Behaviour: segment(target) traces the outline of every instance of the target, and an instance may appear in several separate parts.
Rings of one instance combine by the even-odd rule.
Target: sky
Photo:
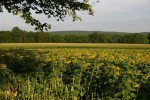
[[[150,0],[100,0],[100,2],[96,4],[93,5],[94,15],[95,16],[91,16],[84,12],[79,13],[79,14],[82,19],[82,21],[80,21],[72,22],[72,21],[71,17],[66,17],[64,22],[62,21],[57,21],[55,18],[49,19],[42,15],[34,15],[34,17],[38,19],[42,22],[46,22],[52,25],[51,29],[48,31],[59,31],[74,30],[93,31],[109,31],[128,32],[150,32]],[[34,26],[32,26],[24,23],[26,22],[18,16],[14,16],[5,11],[2,13],[0,13],[0,30],[12,30],[12,28],[18,26],[20,29],[28,31],[34,31]]]

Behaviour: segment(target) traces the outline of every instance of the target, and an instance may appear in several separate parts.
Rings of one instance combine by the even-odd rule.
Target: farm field
[[[64,44],[66,43],[48,44],[43,43],[37,44],[17,44],[0,44],[0,78],[1,82],[0,87],[0,99],[3,100],[149,100],[150,96],[150,45],[134,44],[96,44]]]
[[[92,48],[90,47],[95,48],[143,48],[147,49],[145,48],[150,48],[150,45],[148,44],[117,44],[111,43],[113,44],[109,43],[0,43],[0,48],[32,48],[30,49],[37,48],[49,48],[64,47],[73,47],[77,48],[75,47],[86,48]]]

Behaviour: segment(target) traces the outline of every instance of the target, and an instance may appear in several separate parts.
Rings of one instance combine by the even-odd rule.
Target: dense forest
[[[150,43],[150,32],[140,33],[134,33],[116,32],[112,32],[94,31],[68,31],[50,32],[29,32],[22,30],[17,27],[15,27],[10,31],[0,31],[0,43],[57,43],[55,42],[60,43],[123,43],[146,44]]]

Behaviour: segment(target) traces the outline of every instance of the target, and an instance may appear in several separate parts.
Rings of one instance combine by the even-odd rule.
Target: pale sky
[[[61,21],[57,22],[56,19],[52,18],[53,19],[48,19],[45,17],[41,15],[33,15],[37,18],[42,22],[46,22],[52,25],[52,29],[48,31],[56,31],[75,30],[95,31],[112,31],[131,32],[150,32],[150,0],[99,0],[101,1],[97,4],[93,5],[94,12],[95,10],[94,16],[90,16],[84,12],[83,14],[83,12],[79,14],[82,19],[82,21],[80,21],[72,22],[71,18],[67,17],[64,22]],[[25,30],[30,31],[34,31],[34,26],[29,25],[24,23],[25,21],[18,16],[12,16],[14,15],[8,13],[5,11],[4,13],[0,13],[0,30],[10,30],[14,27],[17,26],[22,29]]]

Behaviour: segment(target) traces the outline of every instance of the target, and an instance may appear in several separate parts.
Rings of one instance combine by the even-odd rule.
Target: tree
[[[14,42],[18,42],[22,43],[25,38],[26,38],[25,33],[23,30],[19,29],[19,27],[14,27],[12,30],[12,40],[14,40]]]
[[[147,44],[148,42],[148,41],[147,37],[143,34],[135,33],[137,34],[133,33],[135,34],[127,34],[123,36],[122,37],[120,42],[123,43],[129,43],[142,44]]]
[[[43,23],[43,24],[38,20],[34,18],[33,17],[31,12],[34,12],[36,14],[43,14],[47,16],[49,18],[54,17],[58,19],[56,20],[60,20],[64,21],[64,19],[67,15],[71,15],[73,19],[73,21],[80,19],[80,17],[78,17],[76,12],[79,11],[88,11],[89,13],[89,15],[93,15],[92,5],[90,4],[89,0],[0,0],[0,12],[3,12],[4,7],[8,12],[13,14],[16,15],[20,15],[26,22],[24,23],[30,24],[34,26],[36,30],[40,30],[43,31],[44,29],[47,30],[51,28],[51,25],[47,24],[48,23]],[[98,2],[97,0],[94,1]]]
[[[53,35],[52,36],[52,42],[55,43],[64,43],[65,42],[62,35],[55,34]]]
[[[150,43],[150,32],[148,35],[149,45]]]
[[[42,33],[44,32],[36,32],[34,38],[35,42],[38,43],[42,43],[44,40],[44,35],[46,35]]]
[[[64,40],[68,43],[76,43],[76,35],[74,34],[67,34],[65,35],[64,36]]]
[[[11,32],[9,31],[1,31],[0,34],[0,43],[7,43],[11,41],[11,35],[10,37]]]
[[[95,32],[91,34],[90,37],[90,41],[93,43],[99,43],[100,35],[99,33]]]

